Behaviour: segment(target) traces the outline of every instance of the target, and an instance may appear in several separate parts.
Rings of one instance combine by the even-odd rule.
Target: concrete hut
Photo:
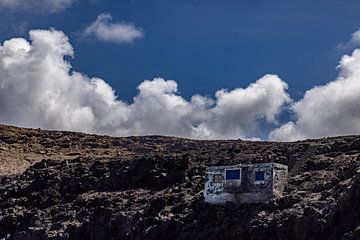
[[[204,196],[206,202],[214,204],[222,204],[227,202],[242,203],[248,203],[265,202],[272,198],[281,196],[287,183],[288,166],[276,163],[258,163],[256,164],[241,164],[229,166],[214,166],[206,168],[205,192]]]

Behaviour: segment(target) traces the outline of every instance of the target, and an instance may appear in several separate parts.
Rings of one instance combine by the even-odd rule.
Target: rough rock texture
[[[148,137],[115,138],[75,133],[23,129],[2,126],[0,130],[0,164],[3,174],[0,178],[0,239],[32,240],[53,239],[228,239],[360,239],[360,137],[352,136],[288,143],[229,141],[202,141],[154,136]],[[284,197],[272,200],[264,204],[254,204],[214,206],[203,202],[204,171],[206,166],[251,162],[276,162],[290,165],[288,186]],[[29,161],[21,158],[31,155],[35,157]]]

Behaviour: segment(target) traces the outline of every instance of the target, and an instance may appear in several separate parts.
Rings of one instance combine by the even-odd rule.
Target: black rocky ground
[[[360,239],[360,137],[352,136],[288,143],[229,141],[199,141],[161,137],[139,137],[103,140],[111,145],[116,139],[118,147],[127,142],[143,150],[136,154],[101,158],[81,154],[72,160],[47,159],[36,163],[20,174],[0,176],[0,239],[28,240],[57,239],[200,239],[293,239],[297,240],[312,239]],[[272,200],[264,204],[254,204],[214,206],[203,202],[204,172],[206,166],[251,162],[270,162],[288,163],[290,170],[288,184],[284,197]],[[129,144],[128,149],[136,151]]]

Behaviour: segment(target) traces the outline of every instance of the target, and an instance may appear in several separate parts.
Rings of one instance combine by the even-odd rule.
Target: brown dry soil
[[[81,240],[86,239],[197,239],[293,239],[298,240],[311,239],[360,239],[360,136],[328,138],[290,143],[231,141],[202,141],[156,136],[119,138],[78,133],[27,129],[0,125],[0,239],[28,240],[63,239]],[[275,162],[287,164],[290,170],[287,189],[283,197],[263,204],[252,204],[215,206],[203,202],[204,171],[206,166],[252,162]]]

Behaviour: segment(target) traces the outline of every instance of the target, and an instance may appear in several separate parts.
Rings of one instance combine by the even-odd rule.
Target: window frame
[[[261,170],[256,170],[254,174],[255,174],[255,180],[256,182],[260,182],[265,181],[265,171]],[[262,178],[260,179],[258,179],[258,175],[259,177],[258,173],[259,175],[260,173]]]
[[[242,175],[242,173],[241,168],[228,168],[230,169],[225,169],[225,178],[224,176],[225,181],[241,181]],[[227,177],[227,172],[229,171],[238,171],[239,173],[239,178],[235,178],[229,179]]]

